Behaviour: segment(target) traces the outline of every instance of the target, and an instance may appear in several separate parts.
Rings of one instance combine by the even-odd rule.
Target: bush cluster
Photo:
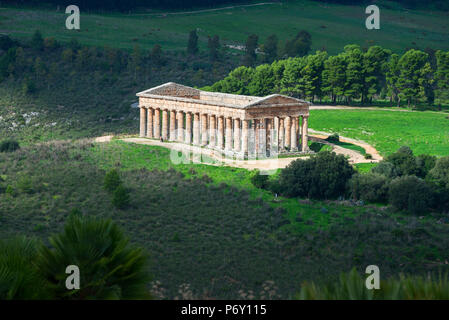
[[[115,207],[119,209],[124,209],[129,206],[130,202],[130,198],[128,188],[124,187],[121,180],[117,169],[113,169],[106,174],[104,180],[104,188],[113,195],[112,202]]]
[[[297,197],[315,199],[334,199],[348,196],[355,201],[390,204],[397,210],[417,214],[424,214],[432,210],[448,211],[449,207],[449,157],[438,158],[428,155],[421,155],[415,156],[410,148],[404,146],[381,162],[368,173],[356,173],[345,157],[328,151],[321,152],[306,160],[299,159],[294,161],[281,171],[279,179],[270,181],[267,176],[256,174],[251,178],[253,185],[259,188],[270,190],[274,193],[278,193],[287,197]]]
[[[338,155],[333,152],[323,151],[306,160],[298,159],[289,164],[286,168],[282,170],[279,179],[279,187],[282,195],[289,197],[306,197],[316,199],[330,199],[345,195],[347,181],[351,178],[354,173],[354,169],[343,155]]]
[[[0,143],[0,152],[13,152],[19,149],[20,147],[19,143],[15,140],[9,139],[11,140],[5,140],[1,142]]]

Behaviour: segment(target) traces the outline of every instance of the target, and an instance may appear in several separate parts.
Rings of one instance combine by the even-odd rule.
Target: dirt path
[[[353,144],[361,147],[365,149],[367,153],[372,155],[372,159],[365,159],[363,155],[353,150],[344,148],[328,142],[324,140],[331,134],[329,133],[309,129],[309,136],[320,140],[318,142],[330,145],[334,147],[336,154],[344,154],[350,156],[350,162],[355,163],[365,163],[378,162],[384,159],[383,158],[376,149],[367,143],[363,141],[353,139],[340,136],[340,141]]]
[[[176,151],[170,155],[173,162],[180,161],[178,152],[191,155],[188,163],[202,163],[210,165],[225,165],[242,168],[249,170],[256,169],[267,171],[272,171],[280,168],[284,168],[291,162],[297,159],[307,159],[307,156],[270,159],[250,160],[231,159],[223,157],[220,152],[213,150],[184,144],[175,142],[161,142],[157,140],[153,140],[144,138],[124,138],[122,141],[140,144],[161,146]],[[321,134],[310,135],[311,139],[331,146],[334,152],[338,154],[342,154],[349,157],[349,162],[353,164],[362,163],[374,163],[383,159],[374,148],[363,142],[341,137],[339,141],[352,143],[363,147],[368,153],[372,154],[373,158],[369,160],[365,159],[363,155],[353,150],[347,149],[328,142],[324,140],[328,136]]]
[[[266,5],[270,5],[279,4],[281,3],[267,2],[262,2],[264,3],[259,3],[244,5],[240,5],[230,6],[218,8],[206,9],[192,11],[170,12],[150,13],[144,14],[146,13],[138,14],[132,14],[135,15],[156,16],[178,15],[199,13],[212,12],[226,10],[238,8],[252,7]]]

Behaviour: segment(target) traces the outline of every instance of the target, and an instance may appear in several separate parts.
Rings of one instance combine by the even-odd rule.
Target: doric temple
[[[150,138],[181,142],[211,148],[222,152],[227,155],[238,155],[246,157],[250,155],[267,155],[288,152],[307,152],[309,106],[308,102],[291,97],[275,94],[264,97],[248,96],[204,91],[170,82],[138,93],[140,112],[140,136]]]

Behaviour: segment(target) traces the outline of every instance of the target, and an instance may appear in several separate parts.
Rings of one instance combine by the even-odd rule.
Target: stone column
[[[291,117],[286,117],[285,120],[285,147],[290,147],[291,145]]]
[[[200,126],[199,117],[199,113],[194,113],[193,126],[193,144],[198,145],[200,145]]]
[[[248,154],[248,134],[249,120],[243,120],[242,123],[242,147],[241,149],[244,156],[247,156]]]
[[[170,110],[170,116],[169,133],[169,140],[171,141],[175,141],[176,139],[176,111],[172,110]]]
[[[300,140],[299,136],[300,134],[300,130],[301,124],[300,117],[295,117],[293,118],[296,123],[296,133],[297,145],[299,148]]]
[[[297,117],[291,117],[291,151],[296,151],[298,150],[297,145],[297,121]]]
[[[303,116],[302,127],[302,151],[304,152],[309,150],[308,143],[308,116]]]
[[[165,108],[162,112],[162,137],[164,140],[164,141],[168,139],[168,112]]]
[[[183,136],[184,118],[184,114],[182,111],[178,111],[177,114],[177,141],[182,142],[183,142]]]
[[[224,129],[224,120],[222,116],[219,116],[218,119],[218,126],[217,137],[217,141],[216,143],[218,148],[222,150],[223,148]]]
[[[146,129],[146,112],[147,112],[145,108],[144,107],[140,107],[140,131],[139,136],[141,137],[145,137]]]
[[[272,138],[272,147],[271,149],[275,150],[277,153],[279,149],[279,117],[274,117],[273,120],[273,132],[271,136]]]
[[[225,145],[225,149],[227,150],[231,150],[232,148],[232,119],[231,117],[227,117],[226,120],[226,132]]]
[[[191,141],[192,133],[192,114],[191,112],[187,112],[186,115],[186,127],[185,142],[189,144],[190,144],[192,140]]]
[[[260,121],[259,119],[255,119],[253,120],[254,130],[254,153],[257,158],[258,153],[259,153],[260,135],[259,136],[260,128]]]
[[[239,152],[240,150],[240,141],[241,137],[240,128],[240,119],[234,119],[234,151]]]
[[[207,114],[201,114],[201,144],[202,146],[206,146],[208,141],[207,126]]]
[[[160,137],[161,132],[160,129],[160,109],[155,109],[154,120],[154,138],[159,139]]]
[[[147,129],[146,136],[149,138],[153,138],[153,110],[152,108],[148,108],[147,113]]]
[[[273,118],[268,118],[266,121],[266,150],[269,150],[270,156],[273,149],[273,142],[274,144],[273,137],[273,126],[274,128],[273,122]]]
[[[284,118],[280,118],[279,121],[279,150],[280,150],[284,149],[285,131],[284,122]]]
[[[216,129],[217,131],[216,122],[216,117],[215,115],[211,115],[209,121],[210,121],[209,130],[209,146],[212,148],[216,146]]]

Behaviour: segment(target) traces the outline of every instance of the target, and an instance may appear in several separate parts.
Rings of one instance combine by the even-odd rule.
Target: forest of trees
[[[314,54],[274,61],[270,64],[264,64],[254,67],[241,66],[230,72],[228,76],[212,85],[209,89],[215,91],[247,95],[253,95],[262,96],[274,93],[280,93],[313,101],[325,99],[333,103],[351,103],[357,101],[361,103],[371,103],[375,100],[387,100],[398,105],[406,102],[408,106],[424,103],[431,105],[447,104],[449,100],[449,52],[426,50],[428,52],[412,49],[401,55],[396,54],[379,46],[373,46],[366,50],[357,45],[347,45],[340,54],[331,56],[326,52],[318,51]]]
[[[82,9],[113,11],[125,11],[139,8],[154,9],[183,9],[201,7],[211,7],[228,4],[243,4],[249,2],[242,0],[215,0],[211,1],[205,0],[122,0],[107,1],[99,0],[78,0],[76,4]],[[445,0],[430,0],[426,1],[414,0],[392,0],[408,8],[424,8],[445,10],[449,10],[449,3]],[[76,3],[70,0],[16,0],[7,2],[19,5],[38,5],[67,6]],[[314,1],[354,5],[359,5],[372,4],[372,1],[362,0],[314,0]],[[272,2],[289,2],[289,0],[278,0]]]

